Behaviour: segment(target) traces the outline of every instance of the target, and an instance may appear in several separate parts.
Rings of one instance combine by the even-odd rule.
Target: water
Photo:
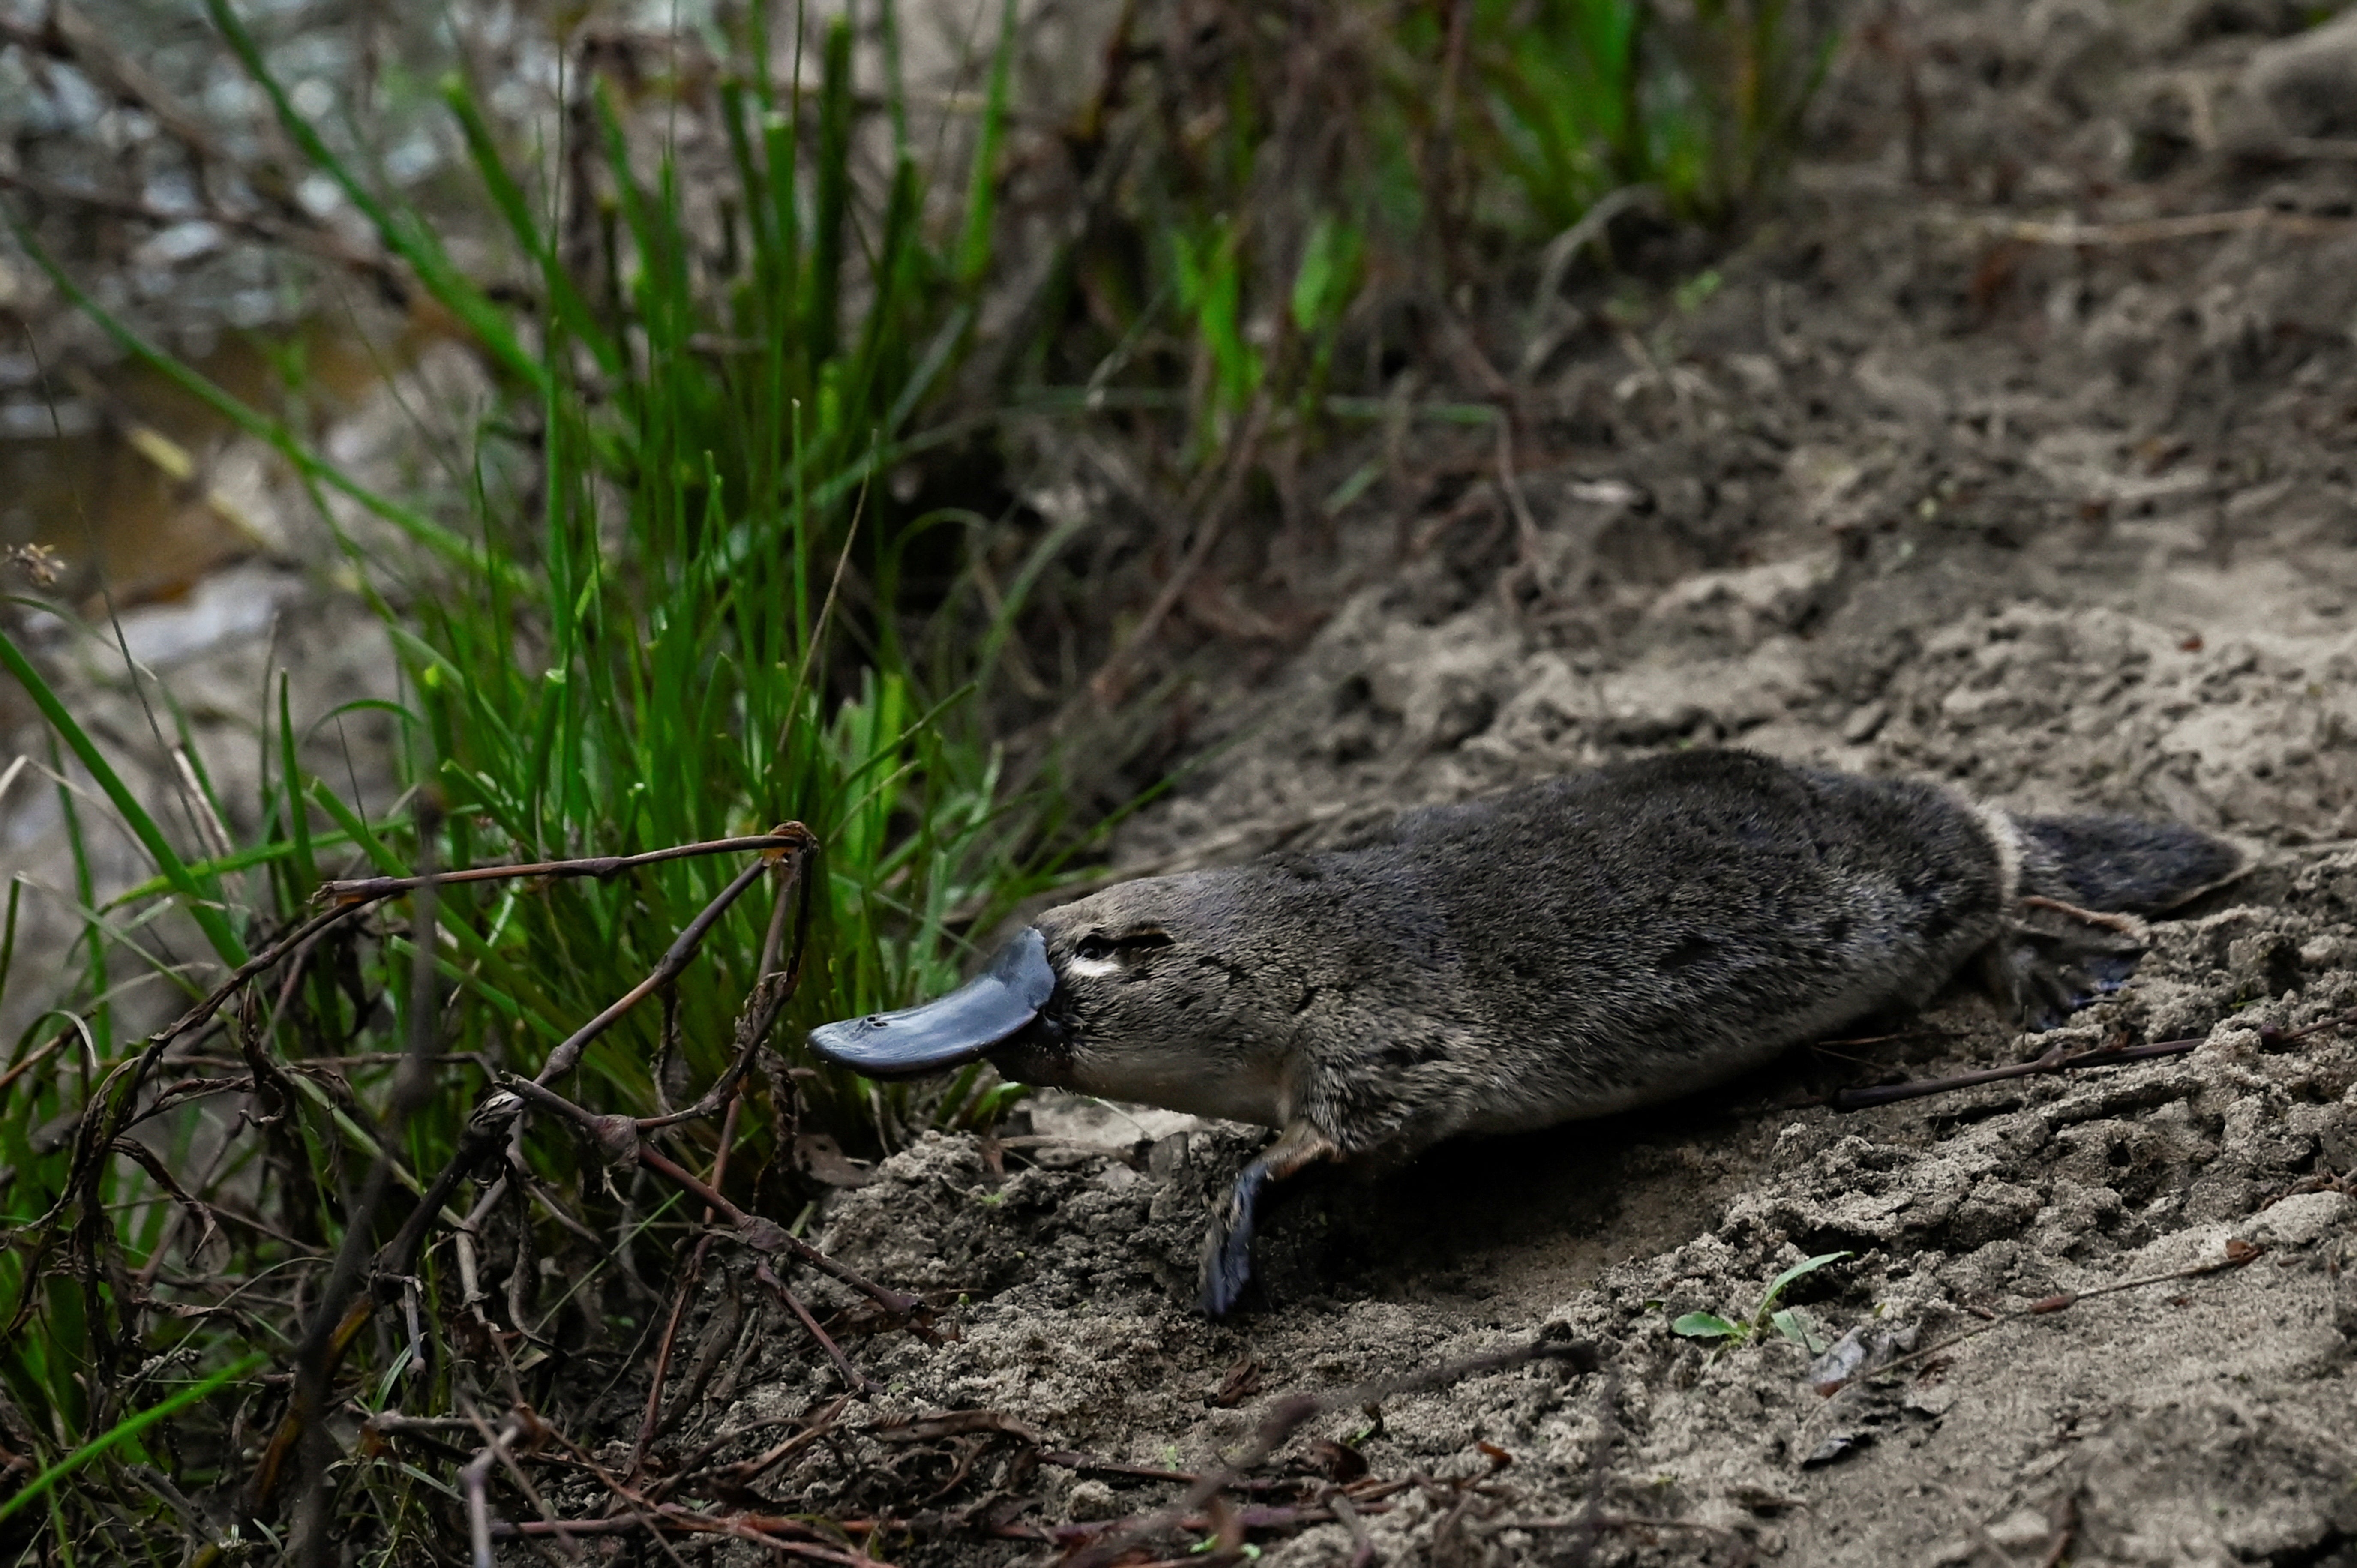
[[[0,547],[37,543],[54,553],[61,574],[53,590],[78,603],[107,587],[119,607],[183,596],[207,573],[242,557],[271,552],[269,520],[240,497],[253,491],[250,462],[224,463],[236,433],[227,421],[154,372],[135,365],[92,374],[48,367],[48,375],[26,375],[0,420]],[[404,328],[386,353],[373,349],[351,333],[315,321],[267,340],[253,337],[227,338],[195,368],[243,402],[287,414],[300,429],[343,413],[414,356],[419,335]]]

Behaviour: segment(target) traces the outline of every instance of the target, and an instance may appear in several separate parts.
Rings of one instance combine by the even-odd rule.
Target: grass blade
[[[402,220],[370,192],[302,115],[264,59],[260,48],[227,0],[206,0],[208,13],[250,76],[270,99],[281,126],[315,167],[328,176],[372,226],[386,247],[409,263],[425,287],[469,329],[503,368],[540,393],[549,391],[545,366],[523,348],[505,317],[472,282],[456,269],[429,229]]]
[[[232,968],[245,961],[250,953],[221,913],[218,884],[200,884],[152,818],[43,677],[5,632],[0,628],[0,668],[14,677],[32,700],[50,726],[91,774],[161,874],[169,882],[222,962]]]
[[[82,1444],[29,1481],[24,1487],[0,1503],[0,1523],[27,1505],[46,1498],[57,1483],[181,1410],[207,1397],[227,1384],[258,1370],[270,1358],[255,1351],[147,1409],[124,1420],[99,1437]]]

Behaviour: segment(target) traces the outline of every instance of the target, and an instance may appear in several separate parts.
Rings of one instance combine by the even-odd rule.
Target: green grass
[[[435,1223],[412,1280],[377,1281],[372,1309],[328,1322],[329,1278],[384,1246],[457,1149],[497,1071],[533,1075],[556,1044],[640,980],[746,863],[741,855],[680,859],[612,878],[474,884],[350,921],[261,981],[167,1058],[134,1033],[132,996],[167,988],[193,998],[305,917],[324,877],[643,852],[803,822],[820,839],[808,964],[733,1113],[650,1133],[648,1143],[755,1212],[791,1222],[817,1190],[795,1162],[795,1135],[819,1130],[872,1154],[929,1125],[988,1125],[1013,1093],[984,1072],[889,1091],[811,1065],[795,1045],[804,1026],[937,993],[1017,902],[1055,886],[1076,832],[1048,774],[1012,785],[977,700],[1073,527],[1029,538],[1003,593],[913,590],[911,557],[991,525],[965,511],[911,517],[882,499],[883,477],[951,434],[944,393],[970,361],[983,298],[996,281],[1015,8],[1006,3],[966,167],[920,169],[895,91],[885,177],[862,183],[849,31],[820,33],[804,94],[770,79],[759,7],[725,48],[714,103],[720,163],[683,169],[664,136],[672,83],[588,84],[586,222],[568,226],[551,150],[512,145],[463,77],[441,90],[505,261],[473,277],[425,220],[380,196],[333,132],[303,120],[230,0],[208,0],[226,52],[263,82],[288,144],[331,178],[497,378],[498,407],[436,489],[382,495],[315,451],[296,424],[210,386],[52,274],[125,349],[279,454],[320,503],[359,508],[406,547],[346,551],[398,654],[398,701],[305,714],[283,678],[259,724],[261,800],[214,799],[195,738],[166,698],[152,716],[193,756],[204,811],[260,826],[227,854],[197,851],[124,784],[105,746],[5,633],[0,658],[97,795],[60,789],[83,927],[76,985],[0,1057],[0,1555],[10,1561],[181,1563],[212,1551],[209,1508],[266,1544],[284,1541],[296,1488],[255,1484],[290,1460],[287,1381],[302,1341],[340,1332],[334,1397],[360,1409],[435,1416],[526,1401],[564,1427],[640,1354],[697,1225],[675,1192],[606,1163],[570,1126],[534,1119],[469,1251]],[[1141,161],[1060,267],[1060,302],[1006,360],[1035,411],[1162,421],[1175,467],[1204,469],[1243,431],[1383,416],[1386,301],[1541,243],[1609,192],[1648,182],[1691,220],[1717,221],[1772,175],[1814,69],[1778,7],[1700,7],[1695,40],[1648,36],[1634,5],[1476,3],[1456,74],[1442,81],[1429,8],[1371,3],[1297,111],[1328,113],[1322,151],[1286,115],[1286,52],[1318,40],[1251,27],[1214,100],[1143,137]],[[557,1088],[594,1112],[643,1116],[694,1100],[725,1070],[772,934],[769,898],[732,906],[683,973],[597,1041]],[[335,1536],[369,1563],[436,1560],[457,1517],[449,1466],[404,1450],[353,1455],[330,1499]],[[310,764],[317,736],[349,720],[390,727],[400,799],[374,814]],[[127,892],[97,886],[86,846],[102,808],[143,847],[154,875]],[[9,885],[0,985],[40,985],[14,951],[25,885]],[[425,1093],[397,1092],[411,1043],[434,1058]],[[1494,405],[1458,400],[1427,412],[1455,423],[1497,418]],[[488,1189],[464,1184],[443,1210],[464,1215]]]
[[[963,213],[940,234],[920,221],[924,183],[904,148],[877,202],[854,182],[850,34],[826,31],[809,102],[755,69],[768,40],[742,38],[719,98],[729,156],[725,236],[695,232],[659,121],[591,90],[603,248],[586,269],[562,252],[547,171],[503,143],[463,79],[445,89],[531,309],[496,303],[416,216],[383,202],[276,86],[237,11],[212,0],[223,42],[269,91],[289,141],[334,178],[500,377],[500,410],[445,495],[374,495],[265,411],[242,405],[83,300],[123,346],[277,449],[317,492],[357,501],[418,547],[397,558],[346,546],[395,644],[403,698],[373,716],[393,727],[404,799],[374,821],[302,762],[311,733],[344,715],[296,713],[284,678],[265,721],[260,832],[225,859],[184,854],[16,644],[0,639],[3,662],[154,862],[156,880],[90,912],[81,993],[9,1046],[1,1093],[0,1442],[40,1473],[12,1504],[0,1547],[33,1528],[90,1561],[180,1560],[185,1523],[135,1478],[167,1464],[181,1491],[229,1500],[249,1483],[251,1461],[223,1445],[232,1421],[268,1431],[285,1398],[252,1380],[254,1351],[286,1366],[325,1261],[346,1244],[362,1173],[382,1157],[394,1189],[357,1244],[382,1247],[423,1182],[449,1162],[491,1063],[530,1076],[554,1044],[647,975],[745,857],[683,859],[613,879],[446,887],[436,901],[433,992],[413,988],[417,929],[397,905],[276,972],[193,1045],[215,1065],[195,1069],[113,1032],[107,993],[163,949],[136,936],[188,921],[217,967],[173,968],[167,982],[195,995],[299,916],[324,875],[635,853],[802,821],[824,845],[813,887],[811,961],[734,1126],[729,1187],[788,1219],[811,1189],[793,1166],[793,1129],[826,1130],[871,1152],[926,1125],[995,1122],[1007,1097],[977,1069],[950,1084],[889,1089],[799,1065],[802,1028],[942,990],[1012,903],[1052,884],[1059,807],[1045,785],[1010,794],[971,696],[1009,628],[1021,598],[928,628],[899,608],[901,553],[942,518],[883,518],[874,481],[924,437],[920,414],[965,349],[991,252],[1007,75],[994,74]],[[651,1312],[630,1276],[665,1277],[682,1221],[661,1190],[609,1176],[568,1128],[534,1125],[520,1147],[546,1205],[520,1255],[558,1262],[573,1291],[522,1282],[510,1356],[550,1409],[577,1396],[528,1380],[556,1340],[605,1337]],[[683,975],[595,1043],[561,1090],[595,1112],[641,1114],[693,1099],[722,1071],[763,950],[770,898],[732,908]],[[459,1307],[447,1245],[428,1248],[418,1279],[426,1357],[381,1317],[358,1332],[340,1365],[350,1395],[421,1414],[506,1397],[445,1336]],[[341,1492],[338,1533],[373,1555],[414,1556],[433,1536],[415,1482],[384,1464]],[[403,1040],[423,1029],[442,1063],[420,1103],[391,1105]],[[699,1172],[714,1165],[720,1127],[708,1120],[662,1135],[673,1157]],[[233,1078],[264,1124],[239,1133],[215,1088]],[[78,844],[87,809],[64,795]],[[283,1495],[256,1522],[285,1528]]]
[[[1785,0],[1704,0],[1674,23],[1650,0],[1473,0],[1456,9],[1394,0],[1356,5],[1276,12],[1239,3],[1202,8],[1189,56],[1157,50],[1099,104],[1082,123],[1095,157],[1129,160],[1060,276],[1066,332],[1040,348],[1031,371],[1042,381],[1083,380],[1098,393],[1184,386],[1188,392],[1175,448],[1193,467],[1228,451],[1257,403],[1282,439],[1314,430],[1337,395],[1382,396],[1405,365],[1432,369],[1420,332],[1437,312],[1460,311],[1476,328],[1500,300],[1527,301],[1536,263],[1550,240],[1571,233],[1608,197],[1651,215],[1653,225],[1730,231],[1775,188],[1835,42],[1813,8]],[[1581,251],[1607,253],[1601,234]]]

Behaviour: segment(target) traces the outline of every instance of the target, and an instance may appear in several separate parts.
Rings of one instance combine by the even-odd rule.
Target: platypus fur
[[[1973,963],[2035,1028],[2125,981],[2141,950],[2139,923],[2236,875],[2244,863],[2237,846],[2190,828],[2118,816],[2026,816],[1975,803],[1938,784],[1810,769],[1737,749],[1664,754],[1536,781],[1468,802],[1415,809],[1347,847],[1125,883],[1044,913],[969,984],[935,1003],[814,1030],[815,1054],[877,1077],[909,1076],[985,1057],[1010,1079],[1278,1128],[1281,1133],[1243,1173],[1206,1245],[1202,1305],[1216,1316],[1232,1307],[1249,1277],[1254,1210],[1268,1184],[1319,1159],[1390,1166],[1454,1134],[1532,1129],[1665,1101],[1713,1085],[1869,1015],[1921,1004]]]

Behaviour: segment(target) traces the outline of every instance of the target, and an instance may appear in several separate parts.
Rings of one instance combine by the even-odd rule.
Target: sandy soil
[[[743,1330],[751,1357],[716,1383],[707,1428],[833,1410],[833,1430],[759,1487],[800,1508],[900,1518],[873,1549],[903,1563],[1049,1560],[1059,1549],[1024,1532],[1152,1510],[1183,1488],[1118,1468],[1198,1470],[1242,1449],[1277,1403],[1550,1337],[1595,1348],[1318,1413],[1265,1466],[1265,1521],[1252,1537],[1270,1563],[1344,1562],[1358,1540],[1321,1477],[1351,1478],[1365,1538],[1387,1563],[2357,1563],[2356,1029],[2295,1030],[2357,1005],[2357,234],[2353,144],[2300,82],[2357,114],[2357,38],[2302,61],[2260,52],[2303,20],[2289,5],[2034,4],[1875,7],[1828,87],[1822,141],[1783,219],[1725,263],[1714,295],[1641,336],[1592,314],[1542,373],[1510,481],[1489,438],[1437,456],[1410,516],[1369,507],[1357,538],[1408,541],[1250,701],[1222,703],[1223,751],[1122,846],[1138,870],[1317,843],[1379,812],[1650,748],[1722,740],[1866,771],[1931,774],[2006,804],[2167,814],[2243,836],[2263,851],[2258,873],[2168,924],[2128,990],[2073,1020],[2072,1044],[2204,1036],[2191,1055],[1842,1114],[1792,1104],[1842,1084],[1960,1070],[2038,1054],[1975,994],[1943,997],[1900,1037],[1805,1053],[1727,1091],[1615,1122],[1448,1148],[1373,1186],[1326,1185],[1282,1210],[1262,1249],[1269,1305],[1213,1325],[1189,1305],[1205,1208],[1256,1140],[1248,1131],[1040,1103],[1030,1139],[931,1138],[834,1202],[820,1239],[841,1258],[938,1302],[942,1338],[854,1334],[852,1355],[886,1390],[835,1409],[842,1382],[783,1323]],[[1671,1332],[1688,1310],[1745,1315],[1780,1269],[1838,1251],[1790,1296],[1824,1333],[1918,1358],[1824,1396],[1785,1337],[1717,1349]],[[2201,211],[2246,213],[2188,236],[2152,221]],[[891,1421],[962,1410],[998,1413],[912,1428]],[[1139,1557],[1183,1554],[1189,1537],[1163,1533]]]

